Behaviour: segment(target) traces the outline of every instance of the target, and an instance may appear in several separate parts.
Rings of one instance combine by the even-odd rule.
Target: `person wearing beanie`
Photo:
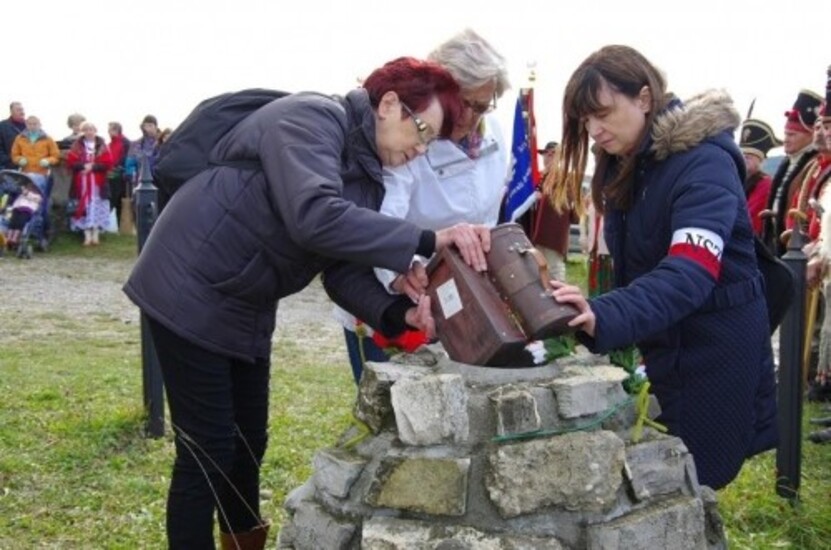
[[[743,124],[740,135],[740,148],[743,154],[747,170],[747,174],[744,185],[752,227],[755,235],[762,236],[763,222],[759,215],[766,206],[769,198],[772,178],[761,169],[762,161],[767,158],[768,151],[775,147],[781,146],[782,142],[777,139],[769,125],[761,120],[747,119]]]
[[[784,131],[783,147],[787,157],[779,166],[772,180],[771,189],[766,210],[761,213],[763,220],[763,240],[772,253],[780,257],[785,253],[786,247],[782,240],[782,234],[787,227],[787,211],[797,195],[807,175],[807,166],[817,152],[813,145],[813,126],[818,116],[822,97],[810,90],[801,90],[792,108],[785,112],[786,120]]]
[[[125,163],[125,176],[132,185],[138,183],[142,160],[147,159],[149,172],[151,175],[158,156],[158,141],[159,131],[158,122],[155,116],[151,115],[146,115],[143,119],[140,125],[142,136],[130,144]]]
[[[36,116],[31,116],[26,119],[26,130],[20,133],[15,139],[12,146],[11,157],[12,163],[23,172],[43,175],[47,175],[51,167],[57,164],[61,158],[56,141],[42,131],[40,121]]]
[[[0,122],[0,169],[15,169],[19,167],[11,160],[11,152],[14,141],[20,133],[26,129],[25,114],[24,108],[20,102],[15,101],[10,104],[10,117]]]

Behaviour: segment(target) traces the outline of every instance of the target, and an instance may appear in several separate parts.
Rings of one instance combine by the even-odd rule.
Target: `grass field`
[[[78,318],[66,312],[57,311],[31,318],[3,311],[0,331],[0,528],[0,549],[37,548],[164,548],[164,504],[173,452],[171,438],[147,439],[143,432],[141,369],[138,327],[105,314]],[[271,391],[270,443],[263,466],[263,513],[279,526],[282,503],[286,493],[308,479],[313,452],[332,443],[349,422],[354,389],[348,367],[342,364],[328,364],[319,360],[341,345],[339,340],[310,346],[301,341],[277,341]],[[718,495],[731,548],[753,549],[776,548],[813,549],[831,548],[831,446],[818,446],[805,442],[801,501],[797,507],[774,495],[774,455],[770,452],[747,463],[738,480]],[[74,238],[62,235],[44,261],[60,261],[64,258],[107,257],[114,261],[127,261],[135,254],[134,238],[107,236],[101,247],[83,250]],[[20,332],[29,322],[48,329],[49,337],[35,341],[2,335]],[[576,261],[569,266],[572,281],[585,272]],[[815,407],[808,406],[805,417],[819,414]]]

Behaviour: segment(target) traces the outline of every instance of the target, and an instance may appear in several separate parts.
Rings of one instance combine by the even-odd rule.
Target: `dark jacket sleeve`
[[[11,168],[16,168],[11,162],[10,152],[12,148],[12,145],[17,133],[13,129],[8,121],[2,121],[0,124],[0,169]]]
[[[596,316],[595,341],[584,341],[593,351],[600,353],[642,341],[651,336],[666,330],[702,307],[717,283],[717,276],[695,259],[697,254],[705,254],[700,250],[692,250],[692,255],[668,251],[666,256],[660,260],[655,268],[623,287],[589,301]],[[737,172],[726,156],[712,156],[686,170],[681,181],[676,183],[670,204],[671,227],[674,232],[696,227],[717,234],[723,242],[722,251],[728,246],[738,210],[738,198],[732,191],[741,187],[726,184],[725,180]]]
[[[423,237],[421,229],[409,222],[389,217],[345,199],[340,171],[342,159],[350,139],[360,139],[354,135],[345,135],[348,126],[342,106],[328,99],[311,99],[305,102],[295,103],[288,109],[268,114],[262,126],[263,135],[259,141],[257,155],[261,160],[268,183],[272,202],[279,211],[292,240],[299,245],[323,256],[387,268],[400,272],[406,271]],[[378,185],[383,185],[379,165]]]
[[[376,330],[389,337],[397,336],[407,328],[404,318],[407,309],[414,307],[412,302],[405,296],[389,294],[378,280],[372,268],[358,264],[339,262],[324,271],[322,278],[324,287],[327,293],[336,304],[351,313]]]

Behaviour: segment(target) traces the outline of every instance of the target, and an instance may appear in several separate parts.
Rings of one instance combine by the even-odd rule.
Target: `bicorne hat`
[[[747,119],[742,126],[740,134],[740,141],[739,145],[743,153],[755,155],[761,159],[766,158],[768,151],[775,147],[781,146],[782,142],[776,138],[772,129],[768,124],[760,120],[754,119]]]
[[[818,117],[821,104],[823,100],[821,96],[809,90],[801,90],[798,95],[791,110],[784,112],[787,119],[785,127],[788,130],[806,133],[813,133],[813,126]]]
[[[538,149],[537,153],[542,155],[554,150],[557,148],[558,144],[556,141],[549,141],[545,146],[543,149]]]

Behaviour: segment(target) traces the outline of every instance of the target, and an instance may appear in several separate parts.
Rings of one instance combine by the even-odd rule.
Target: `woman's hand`
[[[487,270],[485,255],[490,249],[490,229],[483,225],[476,225],[465,223],[460,223],[436,232],[436,252],[452,244],[456,246],[465,262],[477,271],[482,272]]]
[[[391,287],[397,292],[401,294],[405,294],[415,303],[417,303],[426,290],[429,281],[426,272],[425,266],[420,262],[415,262],[407,273],[398,275],[392,282]]]
[[[551,280],[551,285],[553,289],[553,297],[559,303],[567,303],[572,305],[577,309],[579,313],[573,320],[569,322],[569,326],[576,327],[592,337],[594,337],[595,333],[596,318],[587,301],[579,287],[555,280]]]
[[[431,341],[436,338],[436,332],[435,321],[431,312],[431,301],[428,295],[421,295],[416,306],[407,310],[405,314],[405,322],[412,327],[422,331],[426,334],[428,340]]]

